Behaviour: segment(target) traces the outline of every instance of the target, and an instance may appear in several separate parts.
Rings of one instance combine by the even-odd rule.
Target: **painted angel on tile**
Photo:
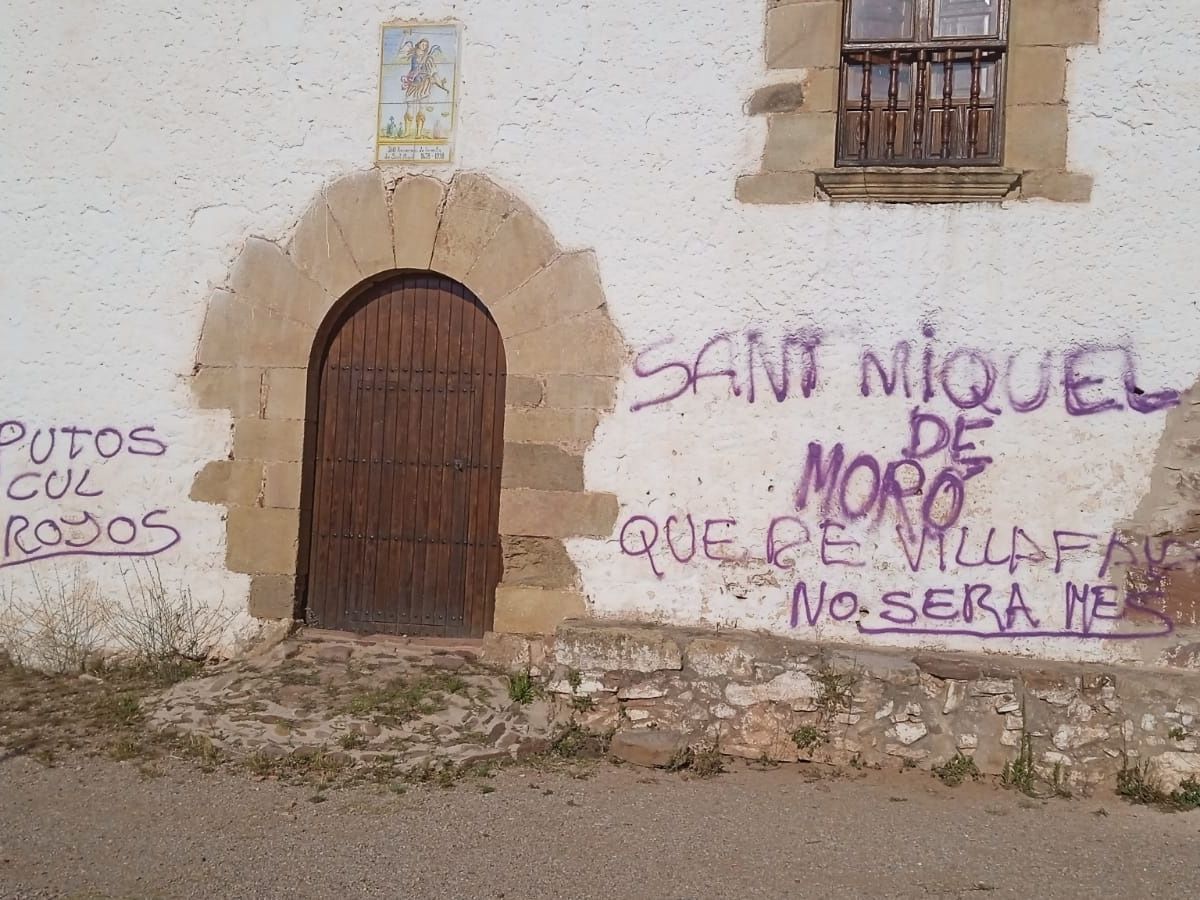
[[[405,94],[405,112],[400,136],[415,139],[425,138],[425,116],[421,105],[429,99],[435,86],[450,95],[450,89],[443,78],[438,75],[437,64],[444,59],[439,45],[431,45],[427,39],[422,38],[415,42],[406,41],[397,52],[396,63],[408,63],[409,69],[401,81]]]

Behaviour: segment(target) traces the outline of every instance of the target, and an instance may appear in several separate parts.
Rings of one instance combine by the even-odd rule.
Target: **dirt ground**
[[[971,779],[953,789],[926,772],[732,764],[724,774],[701,779],[708,765],[673,773],[598,760],[606,742],[595,735],[551,723],[535,694],[513,701],[505,678],[447,653],[427,661],[374,660],[372,648],[343,649],[318,643],[298,649],[281,644],[274,664],[105,670],[99,675],[48,677],[0,663],[0,898],[511,898],[777,898],[1195,897],[1200,878],[1200,811],[1168,813],[1102,792],[1084,799],[1040,799]],[[537,738],[541,752],[520,752]]]
[[[26,755],[0,762],[0,896],[7,898],[523,898],[978,898],[1195,897],[1200,874],[1200,812],[1169,814],[1107,798],[1037,801],[981,783],[946,788],[925,773],[851,773],[834,778],[794,766],[760,770],[745,766],[710,780],[600,763],[566,772],[514,766],[490,778],[458,781],[451,789],[423,783],[397,791],[368,784],[325,793],[230,771],[204,772],[189,760],[161,764],[157,777],[140,772],[137,762],[84,756],[62,758],[51,768]]]
[[[0,660],[0,758],[18,754],[54,766],[66,752],[136,762],[143,775],[152,776],[173,759],[188,758],[204,770],[222,769],[328,787],[360,782],[400,786],[430,780],[446,783],[550,752],[554,740],[571,749],[589,737],[569,720],[556,721],[555,703],[530,677],[500,673],[478,663],[475,650],[356,640],[347,636],[306,638],[287,640],[256,657],[206,665],[176,662],[109,666],[81,674],[47,675]]]

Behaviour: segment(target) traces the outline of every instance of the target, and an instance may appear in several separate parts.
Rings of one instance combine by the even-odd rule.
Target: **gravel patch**
[[[189,763],[169,764],[160,777],[145,777],[134,764],[80,756],[49,769],[27,756],[0,762],[0,897],[110,898],[559,898],[994,898],[1194,897],[1200,877],[1200,813],[1168,814],[1122,804],[1116,798],[1043,802],[975,783],[950,790],[920,772],[816,778],[814,770],[790,765],[760,772],[744,767],[710,781],[607,764],[571,771],[504,770],[492,779],[459,781],[451,790],[422,784],[399,794],[371,785],[330,792],[318,803],[312,789],[218,771],[206,775]]]

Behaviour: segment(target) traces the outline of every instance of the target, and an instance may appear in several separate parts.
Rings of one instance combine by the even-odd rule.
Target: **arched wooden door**
[[[478,637],[491,627],[501,563],[498,523],[503,437],[505,358],[498,327],[478,299],[461,284],[437,275],[400,274],[367,288],[336,320],[326,351],[312,370],[315,425],[310,425],[308,476],[306,607],[308,622],[321,627],[369,632]]]

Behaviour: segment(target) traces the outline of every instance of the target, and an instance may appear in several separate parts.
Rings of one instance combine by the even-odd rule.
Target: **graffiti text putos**
[[[153,426],[117,427],[76,425],[37,427],[15,419],[0,421],[0,488],[5,506],[3,543],[0,569],[65,556],[154,556],[176,545],[182,536],[167,520],[167,509],[133,510],[121,508],[124,502],[107,494],[100,477],[114,467],[164,455],[168,448]]]

